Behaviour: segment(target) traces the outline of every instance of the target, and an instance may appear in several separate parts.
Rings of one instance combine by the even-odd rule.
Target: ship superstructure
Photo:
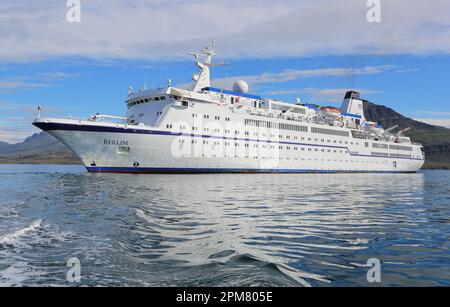
[[[189,89],[173,87],[169,80],[167,87],[151,90],[141,89],[135,93],[130,86],[126,100],[127,113],[123,117],[97,114],[85,120],[53,118],[38,118],[33,124],[55,136],[76,154],[90,172],[164,173],[255,172],[416,172],[423,166],[425,157],[422,145],[412,143],[409,137],[404,136],[404,131],[392,133],[397,127],[386,129],[374,122],[367,121],[364,115],[363,101],[355,90],[347,92],[340,109],[331,106],[325,107],[304,103],[299,99],[291,103],[266,98],[248,93],[248,85],[243,81],[237,81],[231,90],[211,87],[210,70],[213,65],[214,47],[207,47],[199,53],[189,53],[194,56],[199,71],[192,76],[193,82]]]

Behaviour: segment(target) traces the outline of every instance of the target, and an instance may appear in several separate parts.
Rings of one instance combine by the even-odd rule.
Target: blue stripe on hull
[[[86,167],[89,172],[96,173],[119,173],[142,174],[186,174],[231,173],[250,173],[254,174],[267,173],[417,173],[415,172],[387,171],[357,171],[335,170],[319,170],[297,169],[248,169],[202,168],[138,168],[116,167]]]

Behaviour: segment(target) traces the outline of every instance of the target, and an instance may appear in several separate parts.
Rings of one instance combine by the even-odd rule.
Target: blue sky
[[[146,83],[147,87],[164,86],[168,77],[176,84],[186,84],[196,69],[191,58],[186,53],[206,46],[213,36],[217,41],[218,62],[224,60],[229,66],[214,69],[212,74],[216,85],[227,88],[237,79],[249,81],[252,93],[293,102],[297,96],[306,102],[338,106],[346,89],[360,90],[364,98],[391,107],[408,116],[435,124],[450,126],[450,95],[448,91],[450,64],[450,4],[437,0],[428,2],[426,6],[418,1],[381,1],[383,18],[380,24],[370,24],[365,19],[367,8],[365,1],[343,0],[339,7],[332,1],[278,1],[271,10],[261,9],[261,1],[235,2],[242,7],[238,12],[227,11],[233,3],[219,0],[112,1],[82,0],[82,19],[80,24],[70,24],[65,19],[66,7],[64,1],[44,0],[32,2],[20,0],[12,4],[0,3],[0,59],[0,141],[18,142],[37,131],[30,125],[40,104],[47,116],[71,116],[85,118],[96,112],[118,115],[125,113],[124,100],[129,84],[137,88]],[[182,27],[172,22],[178,15],[188,17]],[[200,19],[197,15],[199,7],[205,12]],[[140,15],[143,19],[142,24],[135,21]]]

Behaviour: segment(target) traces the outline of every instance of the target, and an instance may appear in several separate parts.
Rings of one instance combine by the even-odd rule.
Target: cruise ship
[[[173,87],[169,79],[167,87],[150,90],[143,88],[137,91],[129,87],[126,102],[126,116],[116,116],[97,114],[86,119],[60,118],[44,118],[40,114],[33,124],[60,140],[81,160],[89,172],[140,173],[319,173],[325,172],[348,173],[380,172],[403,173],[417,172],[424,165],[425,157],[422,145],[411,142],[410,138],[404,135],[404,130],[394,133],[397,127],[384,128],[376,123],[366,120],[362,100],[359,93],[354,91],[347,92],[340,108],[303,103],[300,99],[288,103],[248,93],[249,87],[245,81],[237,80],[232,89],[224,89],[211,87],[210,69],[216,65],[211,61],[215,53],[213,44],[197,53],[188,53],[195,58],[198,71],[192,76],[193,82],[189,88]]]

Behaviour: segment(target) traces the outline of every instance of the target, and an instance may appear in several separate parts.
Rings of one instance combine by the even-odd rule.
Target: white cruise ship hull
[[[379,172],[402,173],[418,172],[424,163],[424,158],[376,157],[363,148],[350,148],[346,145],[336,144],[325,145],[312,141],[290,140],[268,140],[249,137],[241,138],[189,133],[174,133],[170,131],[145,127],[87,121],[59,119],[39,119],[33,124],[54,136],[67,146],[82,162],[89,172],[140,173],[348,173]],[[276,149],[264,154],[253,156],[248,152],[248,148],[258,146],[265,147],[269,144]],[[225,142],[240,143],[241,153],[237,147],[230,150],[220,146]],[[220,144],[217,148],[211,151],[211,143]],[[290,149],[285,152],[282,147]]]

